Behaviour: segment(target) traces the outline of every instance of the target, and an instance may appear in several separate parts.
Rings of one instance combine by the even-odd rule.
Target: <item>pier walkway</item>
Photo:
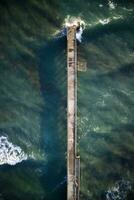
[[[76,32],[77,26],[73,25],[75,26],[68,27],[67,30],[67,200],[79,200],[79,196],[80,178],[80,158],[77,154],[77,49]]]

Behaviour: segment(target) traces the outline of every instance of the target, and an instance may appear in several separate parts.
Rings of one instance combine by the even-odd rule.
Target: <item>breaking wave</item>
[[[14,165],[23,161],[23,160],[27,160],[27,158],[28,156],[24,153],[20,147],[15,145],[8,141],[8,138],[4,136],[1,136],[0,139],[0,165],[6,164],[13,165]]]
[[[111,10],[116,8],[117,4],[115,4],[112,0],[108,0],[108,3],[109,7]]]
[[[85,30],[86,24],[80,17],[71,17],[69,14],[65,19],[62,25],[62,28],[59,32],[58,30],[54,35],[57,37],[55,38],[60,38],[66,36],[67,34],[67,27],[73,26],[77,26],[78,27],[77,30],[76,34],[76,38],[80,43],[82,40],[82,36],[84,28]]]

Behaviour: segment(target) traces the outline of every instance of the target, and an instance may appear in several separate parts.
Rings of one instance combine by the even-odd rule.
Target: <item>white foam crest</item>
[[[84,21],[85,20],[83,20],[79,17],[73,17],[69,15],[65,18],[63,25],[63,26],[67,28],[68,27],[74,26],[78,27],[78,29],[76,33],[76,38],[80,43],[82,40],[82,35],[84,28],[85,30],[86,24]]]
[[[23,160],[27,160],[27,158],[28,156],[24,153],[20,147],[15,145],[8,141],[8,138],[4,136],[0,136],[0,165],[6,164],[13,165],[14,165],[23,161]]]
[[[100,19],[97,21],[93,23],[95,24],[89,24],[86,26],[93,27],[99,25],[99,24],[106,25],[113,21],[120,20],[118,19],[123,19],[123,16],[121,15],[116,15],[118,16],[113,16],[108,18]]]
[[[103,4],[99,4],[99,7],[102,8],[103,6]]]
[[[79,27],[79,29],[76,34],[76,37],[79,42],[81,42],[82,38],[82,35],[84,28],[85,30],[86,24],[80,17],[75,17],[68,15],[67,16],[64,21],[62,25],[62,26],[61,30],[58,30],[52,35],[57,38],[62,38],[60,37],[66,36],[67,32],[67,28],[73,26]]]
[[[62,25],[62,29],[55,32],[53,35],[54,36],[57,38],[62,38],[60,37],[66,36],[66,28],[71,26],[75,26],[80,27],[76,34],[76,37],[79,42],[83,41],[82,40],[82,35],[83,31],[86,27],[89,28],[94,28],[96,26],[101,25],[99,24],[106,25],[110,23],[110,22],[115,21],[121,19],[123,19],[123,16],[121,15],[117,15],[106,18],[98,19],[92,22],[93,23],[88,23],[84,21],[84,20],[79,17],[73,17],[69,15],[65,18],[65,19]]]
[[[112,0],[108,0],[108,4],[110,9],[112,10],[116,8],[117,4],[115,4]]]
[[[101,24],[104,25],[106,25],[112,22],[122,19],[124,19],[123,15],[116,15],[106,18],[100,18],[99,20],[99,18],[95,20],[91,23],[86,23],[86,27],[89,29],[95,28],[97,26]]]
[[[133,8],[129,8],[123,7],[123,9],[129,12],[133,12],[134,11]]]
[[[107,18],[102,20],[100,18],[99,22],[104,25],[110,23],[111,22],[111,18]]]
[[[121,15],[117,15],[119,16],[113,16],[113,18],[114,20],[123,19],[123,16]]]
[[[66,27],[74,26],[78,26],[79,23],[81,27],[82,25],[84,30],[84,27],[85,29],[86,24],[84,20],[83,20],[79,17],[75,17],[68,15],[67,16],[64,21],[63,26]]]
[[[79,29],[80,30],[76,32],[76,38],[80,43],[82,41],[82,37],[83,29],[81,26]]]

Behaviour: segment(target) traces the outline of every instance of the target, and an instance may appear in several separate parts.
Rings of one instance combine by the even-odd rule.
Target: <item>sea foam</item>
[[[116,8],[117,4],[115,4],[112,0],[108,0],[108,4],[110,9],[112,10]]]
[[[80,43],[82,40],[82,35],[84,28],[85,30],[86,23],[83,21],[85,20],[83,20],[79,17],[72,17],[68,15],[65,19],[64,24],[63,23],[64,27],[69,28],[67,27],[75,26],[79,27],[76,33],[76,38]]]
[[[62,27],[60,31],[58,29],[54,34],[54,35],[56,38],[60,38],[66,36],[67,36],[67,28],[72,26],[76,26],[80,28],[78,28],[76,34],[76,38],[80,43],[82,40],[82,35],[84,28],[85,30],[86,24],[80,17],[73,17],[69,15],[65,18],[65,19],[62,25]]]
[[[8,141],[8,138],[4,136],[1,136],[0,139],[0,165],[6,164],[13,165],[14,165],[21,162],[22,161],[27,159],[27,155],[24,153],[20,147],[15,145]]]

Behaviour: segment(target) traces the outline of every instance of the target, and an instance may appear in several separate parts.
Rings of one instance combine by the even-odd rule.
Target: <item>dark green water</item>
[[[134,134],[134,39],[134,1],[107,1],[75,0],[71,1],[63,0],[56,1],[52,0],[1,0],[0,3],[0,137],[6,137],[5,143],[0,139],[0,200],[66,200],[66,194],[66,85],[66,37],[57,38],[54,36],[56,31],[60,30],[67,15],[80,17],[86,22],[87,26],[83,34],[83,40],[78,49],[80,58],[86,59],[87,63],[87,72],[78,72],[78,126],[79,148],[81,159],[81,200],[117,200],[116,196],[107,198],[107,191],[113,191],[119,181],[129,182],[130,188],[123,187],[124,195],[120,200],[132,200],[134,196],[133,184],[134,180]],[[11,163],[12,155],[21,162],[12,166],[6,163]]]

